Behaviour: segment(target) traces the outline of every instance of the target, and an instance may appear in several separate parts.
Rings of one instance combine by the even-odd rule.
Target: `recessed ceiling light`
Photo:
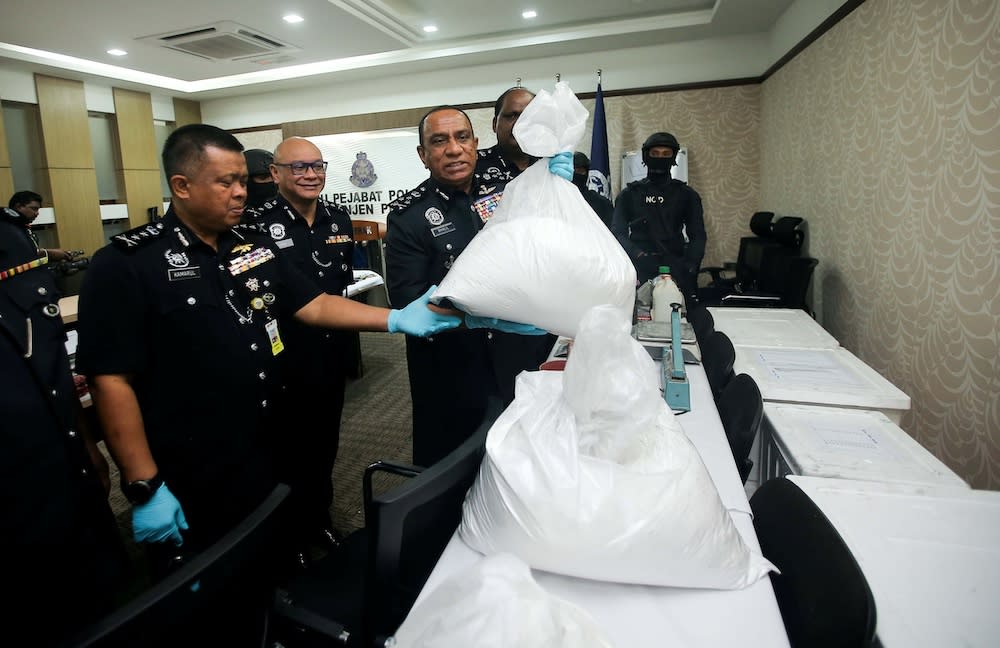
[[[288,23],[293,24],[303,22],[304,18],[298,15],[294,14],[291,14],[283,16],[283,20]]]
[[[107,53],[114,56],[123,56],[127,55],[127,52],[123,50],[119,49],[108,49]]]
[[[428,33],[433,33],[438,31],[438,27],[434,25],[425,25],[422,30]]]
[[[537,12],[534,10],[527,10],[523,12],[522,13],[522,17],[525,19],[531,19],[537,17]]]

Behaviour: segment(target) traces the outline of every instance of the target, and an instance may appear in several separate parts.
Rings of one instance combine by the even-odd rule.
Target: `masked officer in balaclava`
[[[657,276],[659,266],[669,266],[673,277],[687,299],[695,298],[697,286],[696,277],[705,250],[706,240],[702,204],[699,194],[685,183],[671,178],[670,173],[681,145],[671,133],[657,132],[648,137],[642,147],[642,157],[647,169],[647,177],[631,183],[623,189],[616,200],[612,230],[632,260],[641,283]]]
[[[247,194],[246,207],[256,209],[261,207],[263,203],[277,195],[277,187],[272,177],[270,167],[274,158],[271,152],[261,149],[249,149],[244,152],[249,178],[247,185]]]

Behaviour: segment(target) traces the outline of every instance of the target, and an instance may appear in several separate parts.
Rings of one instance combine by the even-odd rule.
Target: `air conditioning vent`
[[[299,48],[231,21],[223,21],[218,23],[175,31],[170,33],[144,37],[136,40],[154,43],[159,46],[213,61],[237,61],[246,59],[266,57],[300,51]]]

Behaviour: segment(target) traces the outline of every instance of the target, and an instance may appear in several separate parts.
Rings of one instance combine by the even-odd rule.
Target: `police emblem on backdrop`
[[[425,217],[431,226],[437,226],[442,224],[444,220],[444,217],[441,211],[435,207],[430,207],[425,212]]]
[[[368,160],[366,152],[360,152],[356,154],[356,161],[352,164],[351,171],[352,174],[349,179],[352,184],[360,188],[366,188],[371,186],[378,178],[375,172],[372,162]]]
[[[277,240],[285,238],[286,232],[284,225],[280,223],[274,223],[269,226],[269,232],[272,238],[273,239]]]

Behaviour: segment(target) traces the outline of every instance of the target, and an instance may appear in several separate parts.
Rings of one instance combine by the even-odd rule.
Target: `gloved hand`
[[[422,296],[416,299],[401,310],[394,309],[390,311],[388,322],[388,332],[393,333],[400,332],[419,337],[426,337],[461,325],[462,320],[457,316],[440,314],[428,308],[430,296],[436,290],[437,286],[433,284]]]
[[[182,546],[183,538],[180,532],[188,530],[188,524],[180,504],[168,489],[166,484],[162,484],[156,491],[148,503],[133,507],[132,518],[134,539],[138,542],[163,542],[171,539],[176,546]]]
[[[546,335],[547,331],[535,327],[531,325],[507,321],[496,318],[490,318],[482,317],[466,314],[465,319],[466,326],[471,329],[478,328],[489,328],[503,332],[524,335]]]
[[[550,172],[568,181],[572,182],[574,170],[573,161],[573,154],[569,152],[562,152],[557,154],[549,159],[549,168]]]

